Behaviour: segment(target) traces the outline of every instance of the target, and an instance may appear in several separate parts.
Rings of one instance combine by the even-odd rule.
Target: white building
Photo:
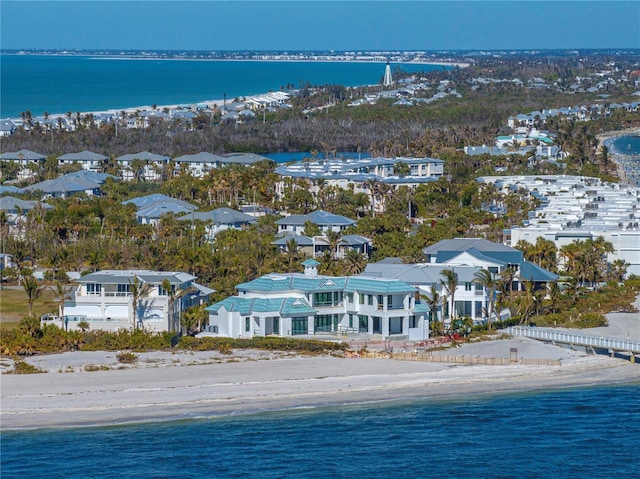
[[[597,178],[561,175],[553,176],[502,176],[477,178],[477,182],[494,184],[499,190],[524,190],[541,201],[541,207],[529,214],[529,219],[520,227],[511,228],[506,234],[505,244],[515,246],[521,239],[534,244],[539,237],[552,241],[558,249],[577,240],[595,239],[601,236],[604,240],[612,243],[615,251],[607,257],[609,262],[619,259],[629,263],[628,274],[640,274],[640,188],[612,183],[605,183]]]
[[[104,270],[82,276],[77,282],[79,286],[71,292],[69,300],[64,304],[64,318],[52,318],[67,329],[77,329],[79,321],[86,321],[92,330],[107,330],[130,329],[136,326],[152,332],[171,331],[179,331],[180,313],[193,305],[206,303],[213,290],[194,282],[196,277],[186,273],[140,270]],[[134,325],[134,299],[131,290],[135,288],[134,284],[148,288],[148,293],[139,298],[135,316],[137,325]],[[164,279],[168,279],[174,292],[180,291],[181,295],[174,301],[173,311],[169,311],[170,303],[170,295],[162,286]]]
[[[344,277],[321,276],[317,274],[317,261],[310,259],[303,262],[305,273],[270,274],[237,286],[238,295],[227,298],[208,307],[210,322],[202,336],[211,336],[248,338],[271,335],[284,337],[299,336],[335,336],[352,333],[369,337],[381,337],[393,339],[423,340],[429,337],[429,324],[426,305],[415,301],[416,288],[399,280],[360,276]]]

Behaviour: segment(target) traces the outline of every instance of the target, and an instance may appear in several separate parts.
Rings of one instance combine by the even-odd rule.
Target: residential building
[[[104,171],[108,157],[100,154],[85,150],[78,153],[70,153],[60,156],[57,158],[59,165],[65,165],[80,164],[84,170],[100,173]]]
[[[119,177],[103,173],[97,173],[93,171],[84,170],[80,170],[52,180],[47,180],[25,187],[23,191],[38,191],[42,193],[44,198],[53,197],[67,198],[76,194],[84,193],[88,196],[101,196],[101,187],[108,178],[119,180]]]
[[[161,194],[153,194],[145,196],[133,198],[122,202],[122,204],[134,204],[137,208],[136,216],[138,224],[145,224],[156,225],[162,216],[168,214],[172,214],[175,216],[180,216],[186,213],[192,213],[196,211],[197,207],[187,202]]]
[[[287,234],[271,243],[272,244],[278,246],[281,251],[287,252],[291,244],[292,240],[296,246],[296,250],[309,257],[314,258],[324,255],[327,252],[331,252],[335,259],[340,259],[344,257],[349,249],[352,249],[368,258],[373,250],[373,245],[372,240],[360,235],[341,235],[336,246],[336,250],[332,251],[331,243],[325,235],[309,237],[309,236],[294,234]]]
[[[557,280],[558,276],[525,260],[521,251],[504,245],[477,238],[457,238],[442,241],[423,249],[425,256],[425,263],[413,264],[405,264],[396,258],[389,258],[377,263],[370,263],[365,267],[364,275],[399,279],[410,284],[418,289],[421,295],[429,295],[433,285],[441,296],[446,293],[442,285],[444,270],[451,270],[457,275],[458,284],[454,294],[454,309],[457,317],[469,317],[476,323],[485,322],[491,299],[491,290],[478,283],[475,274],[484,269],[495,275],[496,280],[500,279],[508,268],[514,272],[511,288],[515,291],[523,289],[522,281],[532,281],[536,289],[545,288],[549,282]],[[495,319],[509,317],[508,311],[494,311]],[[440,307],[439,317],[447,317],[451,314],[444,315]]]
[[[227,229],[241,229],[251,224],[256,224],[257,221],[255,217],[251,216],[230,208],[223,207],[206,212],[195,212],[179,217],[178,220],[192,222],[199,221],[205,224],[206,237],[209,241],[213,241],[215,237],[218,233]]]
[[[338,232],[342,232],[349,227],[356,225],[356,221],[343,216],[331,213],[321,210],[317,210],[307,214],[297,214],[288,216],[276,221],[278,228],[277,234],[280,236],[289,234],[300,235],[305,233],[304,228],[306,223],[312,223],[317,226],[321,232],[331,231]]]
[[[501,176],[481,177],[476,180],[480,183],[494,184],[499,191],[525,191],[540,201],[540,207],[530,213],[528,218],[521,227],[513,227],[505,232],[505,245],[515,245],[521,240],[534,244],[539,237],[552,241],[558,249],[577,240],[594,239],[602,237],[613,245],[614,252],[608,255],[609,263],[619,259],[629,263],[627,273],[640,275],[640,188],[634,186],[603,182],[599,178],[564,175],[534,175],[529,176]],[[558,257],[559,263],[562,264],[562,258]]]
[[[92,330],[107,330],[130,329],[135,326],[153,332],[171,331],[176,332],[180,330],[180,314],[193,305],[207,304],[209,296],[214,290],[198,284],[194,281],[196,277],[183,272],[173,272],[138,270],[104,270],[82,276],[77,280],[78,286],[71,292],[70,297],[64,304],[64,318],[52,318],[68,329],[78,329],[78,322],[85,321]],[[180,294],[173,302],[173,310],[169,309],[171,305],[170,292],[164,289],[163,284],[164,280],[169,280],[174,294]],[[136,288],[147,289],[146,293],[135,299],[133,293]],[[136,324],[134,324],[134,306]]]
[[[341,334],[357,334],[362,336],[395,339],[422,340],[429,337],[429,325],[425,304],[415,302],[416,289],[408,284],[395,279],[372,278],[363,276],[339,277],[317,275],[317,261],[310,259],[303,262],[304,273],[268,274],[257,279],[237,286],[238,295],[229,297],[206,308],[209,313],[209,324],[202,335],[241,338],[272,335],[284,337],[301,336],[335,336]]]
[[[30,178],[34,176],[34,172],[38,171],[43,166],[46,159],[45,155],[31,151],[31,150],[24,149],[14,152],[6,152],[0,155],[0,161],[6,161],[16,163],[19,168],[17,179],[21,180]]]
[[[136,179],[147,181],[156,181],[162,179],[163,173],[168,174],[167,169],[170,157],[153,153],[147,151],[143,151],[138,153],[123,155],[115,159],[119,169],[119,174],[123,180],[128,181]],[[139,160],[140,163],[137,167],[135,160]],[[136,170],[139,166],[139,171],[134,171],[134,166]]]

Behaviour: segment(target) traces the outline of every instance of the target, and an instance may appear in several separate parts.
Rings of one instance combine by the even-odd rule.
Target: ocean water
[[[204,478],[531,478],[631,478],[640,476],[640,384],[633,384],[441,400],[424,400],[284,411],[232,417],[199,419],[121,426],[70,429],[4,432],[1,437],[2,478]]]
[[[287,62],[231,61],[112,59],[83,56],[0,55],[0,118],[19,118],[22,111],[29,110],[35,116],[45,113],[60,114],[118,109],[149,105],[187,104],[207,100],[223,100],[225,94],[228,102],[238,97],[277,91],[291,83],[296,88],[307,82],[313,85],[340,84],[347,86],[379,84],[384,73],[385,64],[358,62]],[[404,64],[400,67],[407,72],[428,71],[445,67],[429,65]]]
[[[615,151],[621,154],[628,155],[640,155],[640,136],[621,136],[612,140],[612,145]]]

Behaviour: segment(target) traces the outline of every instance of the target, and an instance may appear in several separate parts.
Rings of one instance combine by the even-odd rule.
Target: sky
[[[640,48],[640,1],[526,1],[522,0],[500,1],[402,1],[321,1],[307,0],[273,1],[214,0],[208,1],[99,1],[95,0],[59,1],[0,0],[0,49],[128,49],[145,50],[160,49],[183,50],[335,50],[339,51],[366,50],[490,50],[535,49]]]

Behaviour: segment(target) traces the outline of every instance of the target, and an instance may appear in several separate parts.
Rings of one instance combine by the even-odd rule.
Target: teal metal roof
[[[259,298],[250,297],[241,297],[233,296],[218,302],[206,308],[206,310],[216,314],[223,306],[227,311],[236,312],[243,316],[247,316],[253,313],[280,313],[281,317],[302,316],[314,315],[318,312],[303,298],[287,297]]]
[[[429,312],[429,308],[430,309],[426,303],[421,303],[423,302],[419,303],[416,303],[415,305],[414,312],[417,313],[425,313]]]
[[[361,292],[385,294],[396,293],[409,293],[417,291],[417,289],[405,282],[397,280],[391,279],[371,278],[359,276],[345,278],[348,281],[344,289],[345,292]]]
[[[309,276],[298,273],[291,273],[287,274],[268,274],[249,282],[240,284],[236,286],[236,290],[243,291],[276,292],[281,291],[291,292],[295,291],[304,292],[327,291],[338,291],[342,290],[347,278],[343,277],[315,276]]]

